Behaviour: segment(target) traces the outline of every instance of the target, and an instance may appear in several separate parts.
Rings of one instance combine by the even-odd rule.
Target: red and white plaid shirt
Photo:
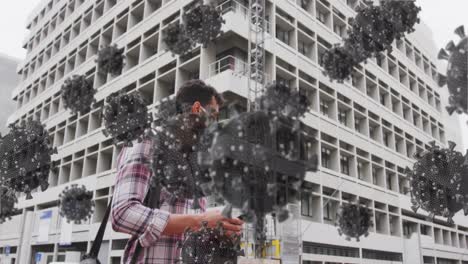
[[[170,264],[179,262],[180,254],[180,250],[177,246],[177,242],[182,240],[183,235],[166,236],[162,234],[168,222],[170,214],[183,214],[196,213],[192,208],[193,200],[177,200],[174,205],[170,205],[165,201],[168,196],[167,192],[161,191],[160,201],[161,207],[158,209],[152,209],[142,204],[149,188],[152,171],[150,161],[151,163],[154,144],[151,140],[146,140],[141,143],[134,143],[132,148],[125,147],[120,154],[117,161],[117,167],[118,169],[112,205],[112,212],[111,216],[113,229],[118,232],[126,233],[131,235],[124,252],[123,263],[128,264]],[[142,247],[139,254],[137,263],[130,263],[135,251],[138,240]],[[206,208],[206,199],[201,199],[200,204],[201,208],[198,212],[204,212]]]

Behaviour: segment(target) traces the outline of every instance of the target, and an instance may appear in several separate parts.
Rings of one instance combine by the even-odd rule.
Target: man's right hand
[[[197,215],[197,229],[201,228],[201,223],[206,221],[208,223],[208,227],[213,228],[220,222],[223,224],[223,228],[229,233],[233,232],[238,233],[240,233],[242,229],[242,225],[245,223],[241,220],[236,218],[227,218],[223,216],[220,210],[212,210],[214,211],[209,211],[199,215]]]

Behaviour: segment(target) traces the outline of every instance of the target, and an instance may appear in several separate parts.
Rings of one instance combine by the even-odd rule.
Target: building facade
[[[312,106],[304,121],[316,140],[306,152],[320,156],[319,172],[307,174],[301,199],[302,263],[312,264],[359,263],[458,263],[468,263],[468,218],[458,213],[455,218],[456,226],[448,226],[442,218],[430,223],[424,217],[428,214],[412,212],[405,169],[414,163],[413,154],[426,149],[431,141],[444,146],[450,139],[462,147],[459,125],[445,113],[446,98],[437,86],[436,50],[429,30],[420,24],[416,32],[393,44],[393,53],[383,55],[358,68],[350,80],[342,84],[331,82],[322,72],[319,59],[325,51],[344,37],[360,0],[268,0],[266,6],[267,23],[265,69],[267,80],[280,81],[292,88],[306,91],[312,102]],[[9,123],[30,118],[44,122],[59,153],[52,158],[60,162],[58,172],[49,174],[50,188],[44,192],[33,192],[33,200],[19,199],[20,214],[0,225],[0,258],[2,263],[15,259],[17,263],[33,263],[38,251],[43,255],[40,263],[65,260],[67,252],[85,252],[91,245],[112,194],[116,170],[116,158],[123,147],[113,145],[102,133],[101,111],[103,98],[118,90],[140,90],[151,103],[152,110],[159,100],[175,93],[185,81],[195,78],[203,79],[224,93],[227,99],[242,101],[247,95],[247,78],[249,26],[248,0],[221,0],[216,2],[226,21],[223,34],[206,48],[197,47],[188,56],[172,56],[162,41],[166,25],[178,20],[192,0],[44,0],[32,13],[27,23],[29,32],[24,41],[27,57],[18,67],[21,82],[11,95],[18,108],[9,118]],[[57,209],[58,194],[71,183],[83,184],[94,192],[95,212],[89,223],[73,226],[73,243],[69,246],[59,245],[62,222]],[[369,236],[359,242],[347,241],[339,235],[334,224],[339,203],[355,201],[366,205],[372,210],[374,225]],[[64,109],[59,90],[65,79],[75,74],[85,74],[94,84],[98,106],[88,114],[75,116]],[[97,72],[95,60],[99,47],[112,43],[125,48],[126,62],[122,75],[113,77]],[[100,253],[101,263],[119,263],[128,235],[114,232],[109,224]],[[38,242],[41,213],[52,211],[47,242]]]

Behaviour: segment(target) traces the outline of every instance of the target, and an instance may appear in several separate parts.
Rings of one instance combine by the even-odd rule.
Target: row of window
[[[389,235],[399,237],[402,235],[400,224],[401,224],[399,212],[399,208],[394,206],[372,200],[352,194],[323,186],[321,191],[320,189],[320,185],[308,182],[306,182],[302,190],[301,197],[301,214],[306,217],[305,219],[319,223],[334,225],[337,219],[337,215],[340,205],[351,203],[358,203],[368,207],[372,216],[373,226],[370,227],[369,231],[385,235]]]
[[[62,0],[50,0],[47,4],[31,21],[27,26],[27,29],[31,30],[35,28],[38,24],[42,22],[42,20],[53,8],[57,6],[57,4]]]
[[[25,81],[41,68],[40,67],[46,63],[58,53],[60,53],[72,40],[81,35],[89,27],[102,17],[104,13],[115,5],[117,1],[113,0],[108,6],[107,4],[110,0],[106,0],[106,6],[102,0],[91,7],[81,16],[77,19],[53,40],[36,56],[27,64],[22,68],[23,81]],[[108,39],[110,41],[114,40],[124,33],[129,29],[133,27],[143,20],[143,18],[148,16],[157,10],[161,7],[160,3],[149,0],[145,1],[141,0],[136,2],[117,16],[120,20],[117,24],[114,38]],[[125,20],[121,17],[128,13]],[[106,45],[110,43],[101,43],[100,46]],[[105,27],[106,27],[114,21],[110,21]],[[98,32],[91,35],[99,35]],[[80,48],[84,45],[82,42]]]
[[[31,85],[29,86],[18,95],[18,108],[24,105],[59,81],[82,64],[94,57],[100,47],[112,43],[112,41],[119,37],[127,31],[127,20],[125,20],[125,26],[119,23],[128,18],[128,14],[119,18],[115,25],[112,21],[92,35],[90,39],[86,40],[79,45],[79,48],[74,50],[70,53],[57,64],[49,68],[48,72],[44,74]],[[158,24],[147,31],[141,36],[129,42],[126,48],[126,62],[124,71],[129,70],[166,48],[164,45],[159,45],[160,39],[160,30]],[[107,82],[107,75],[100,74],[99,78],[95,78],[94,87],[98,88]],[[170,21],[164,21],[166,26]],[[92,71],[86,74],[91,75]],[[61,50],[57,47],[57,51]]]
[[[61,26],[64,21],[74,14],[74,12],[87,0],[70,0],[67,4],[62,7],[50,20],[42,24],[41,28],[37,30],[36,34],[30,37],[29,41],[25,44],[24,48],[26,48],[29,53],[42,42],[58,28]]]
[[[298,50],[302,55],[315,62],[322,64],[321,57],[332,45],[299,22],[297,24],[297,29],[292,22],[282,18],[279,14],[284,12],[277,8],[276,38],[293,48]],[[440,95],[435,91],[412,71],[410,70],[390,54],[382,54],[376,58],[372,59],[381,68],[405,87],[421,98],[427,103],[441,112],[440,103]],[[431,77],[436,80],[438,75],[434,65],[431,69],[433,74]],[[429,69],[426,62],[424,64],[425,71]],[[407,45],[411,44],[406,40]],[[419,59],[417,65],[420,65]]]
[[[415,138],[400,128],[347,97],[307,74],[299,70],[299,89],[305,92],[309,97],[312,103],[311,110],[319,112],[324,116],[339,122],[339,123],[395,150],[400,153],[409,157],[415,152],[413,144],[405,148],[403,143],[405,138],[413,141]],[[392,89],[384,88],[385,83],[378,81],[379,86],[376,85],[376,77],[367,71],[364,73],[356,72],[355,79],[353,83],[353,87],[359,90],[379,103],[409,123],[411,127],[415,127],[435,139],[445,142],[445,132],[443,124],[439,122],[433,117],[400,94]],[[277,81],[291,88],[296,88],[297,84],[296,69],[292,65],[285,66],[281,59],[277,58],[277,72],[276,81]],[[422,146],[423,143],[416,139],[416,145]]]
[[[359,248],[339,246],[326,244],[316,243],[304,241],[302,246],[303,250],[303,253],[311,254],[324,255],[346,257],[359,258],[360,256]],[[380,251],[362,248],[362,258],[367,259],[371,259],[402,262],[403,257],[402,253],[384,251]],[[304,261],[301,263],[314,264],[321,262],[308,261]]]
[[[438,223],[437,227],[415,222],[409,220],[408,221],[409,217],[413,218],[412,213],[407,212],[403,210],[403,214],[407,218],[402,222],[403,234],[405,237],[410,238],[415,234],[420,234],[424,236],[430,236],[434,243],[436,244],[454,247],[459,248],[468,249],[468,241],[467,228],[462,226],[458,226],[458,228],[461,232],[456,231],[447,229],[441,227],[448,224],[444,223]],[[425,220],[422,216],[419,220]]]
[[[357,203],[367,207],[371,212],[373,224],[369,232],[399,237],[410,238],[414,233],[432,237],[435,244],[439,244],[463,249],[468,248],[468,227],[457,225],[455,228],[450,226],[444,221],[436,219],[433,224],[427,225],[420,222],[426,221],[424,215],[417,215],[402,208],[400,213],[400,208],[350,193],[311,182],[304,182],[301,194],[301,215],[310,221],[333,225],[337,220],[336,216],[340,205],[347,203]],[[420,220],[419,223],[409,220],[413,218]]]
[[[308,0],[304,1],[301,1],[301,8],[311,15],[316,17],[316,19],[342,38],[347,37],[347,31],[350,27],[350,18],[348,18],[335,7],[326,0]],[[436,68],[435,64],[430,61],[420,50],[413,46],[408,39],[402,39],[395,42],[394,45],[412,62],[428,76],[436,80],[438,74]],[[354,10],[358,7],[367,5],[364,2],[355,0],[347,0],[346,2],[348,6]],[[291,16],[287,16],[289,22],[294,24],[294,20]]]

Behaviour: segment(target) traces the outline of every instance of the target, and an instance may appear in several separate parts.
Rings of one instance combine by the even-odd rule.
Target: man
[[[243,222],[238,219],[227,219],[218,211],[205,212],[206,204],[206,198],[200,200],[201,214],[189,214],[194,201],[185,199],[178,199],[169,203],[165,200],[171,195],[163,189],[160,196],[160,208],[152,209],[142,204],[149,189],[152,172],[150,166],[154,145],[152,140],[146,140],[141,143],[135,144],[130,148],[124,148],[118,158],[117,165],[118,170],[112,206],[112,224],[114,231],[126,233],[131,235],[124,252],[123,263],[130,264],[142,263],[149,264],[163,264],[176,263],[180,255],[180,250],[177,246],[177,242],[182,240],[183,233],[187,227],[197,231],[201,226],[202,222],[206,221],[210,227],[214,227],[220,221],[228,232],[240,232]],[[214,120],[219,112],[219,105],[223,103],[223,99],[214,88],[199,80],[193,80],[184,84],[179,90],[176,96],[176,106],[180,114],[188,103],[190,111],[195,114],[208,113]],[[135,252],[138,242],[141,248],[135,257]],[[132,259],[138,259],[137,261],[132,263]]]

